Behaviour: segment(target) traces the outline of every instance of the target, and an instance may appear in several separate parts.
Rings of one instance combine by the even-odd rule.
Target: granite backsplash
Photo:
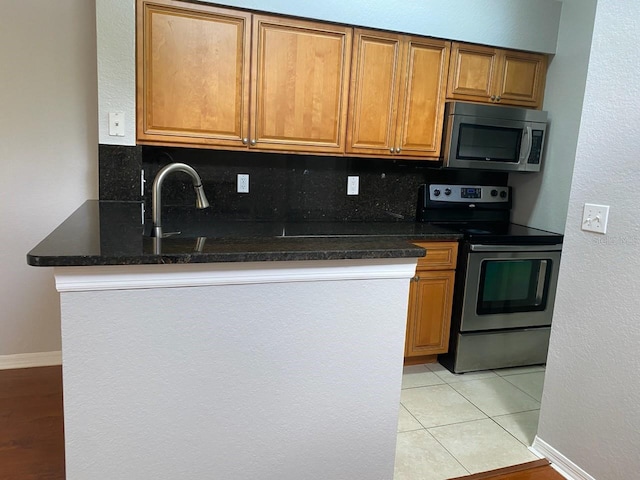
[[[221,219],[292,221],[415,221],[418,185],[429,182],[507,185],[507,174],[464,170],[444,170],[433,166],[432,162],[321,156],[313,156],[168,147],[99,145],[100,200],[128,201],[141,199],[140,172],[144,168],[145,175],[144,200],[147,205],[146,212],[150,215],[151,187],[154,177],[161,167],[172,162],[182,162],[191,165],[200,175],[211,206],[211,215]],[[177,173],[165,179],[162,195],[163,207],[193,205],[195,197],[190,178],[185,174]],[[348,175],[359,175],[360,193],[356,196],[347,196],[346,189]],[[236,193],[236,176],[241,173],[250,175],[249,193]]]

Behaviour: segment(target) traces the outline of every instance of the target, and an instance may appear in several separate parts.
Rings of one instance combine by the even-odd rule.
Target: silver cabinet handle
[[[399,147],[398,146],[395,150],[396,153],[400,153],[401,152],[401,148]]]
[[[390,153],[394,153],[394,149],[392,146],[390,149]]]
[[[494,95],[493,95],[489,98],[493,101],[497,100],[496,99],[496,96]]]
[[[496,99],[496,101],[500,102],[501,100],[501,96],[497,96]]]
[[[256,140],[254,139],[252,139],[250,143],[253,147],[254,146],[256,145]]]
[[[248,144],[248,137],[247,139],[246,137],[242,139],[242,143],[246,145]]]

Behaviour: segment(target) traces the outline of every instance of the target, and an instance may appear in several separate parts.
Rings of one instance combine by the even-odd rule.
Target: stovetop
[[[491,244],[544,245],[563,244],[563,235],[556,233],[512,223],[478,223],[466,222],[462,223],[428,222],[434,225],[464,234],[465,240],[471,243]]]
[[[416,217],[417,221],[427,223],[464,234],[466,242],[499,245],[554,245],[563,243],[563,235],[510,222],[510,214],[513,193],[511,188],[506,186],[470,185],[428,184],[420,186]]]

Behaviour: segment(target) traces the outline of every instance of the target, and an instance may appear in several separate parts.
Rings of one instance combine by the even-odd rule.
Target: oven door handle
[[[476,244],[472,244],[470,247],[471,251],[478,252],[531,252],[554,251],[562,251],[562,244],[548,245],[496,245]]]
[[[536,292],[536,305],[538,306],[542,305],[545,286],[546,279],[546,275],[548,264],[548,260],[541,260],[538,275],[537,287]]]

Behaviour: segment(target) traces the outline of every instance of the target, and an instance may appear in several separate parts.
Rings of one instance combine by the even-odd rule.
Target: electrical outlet
[[[358,195],[359,193],[359,176],[348,176],[347,183],[347,195]]]
[[[237,193],[249,193],[249,174],[238,174],[237,177]]]
[[[583,213],[582,226],[582,230],[605,234],[607,226],[609,210],[609,206],[585,203]]]
[[[108,116],[109,124],[109,136],[125,136],[124,112],[109,112]]]

